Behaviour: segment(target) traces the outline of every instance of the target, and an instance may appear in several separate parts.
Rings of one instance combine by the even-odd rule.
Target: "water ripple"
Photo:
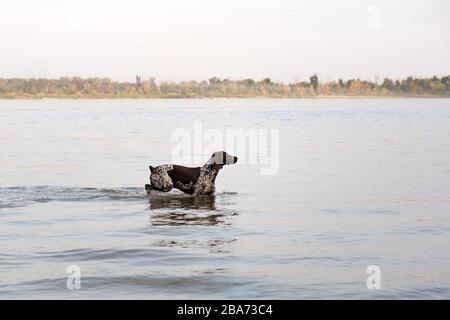
[[[0,188],[0,209],[5,208],[11,208],[25,206],[35,203],[43,203],[55,201],[61,201],[82,202],[92,200],[116,200],[129,201],[145,199],[147,196],[142,188],[135,188],[131,187],[125,188],[102,188],[80,187],[48,186],[25,186],[21,187],[8,187]]]

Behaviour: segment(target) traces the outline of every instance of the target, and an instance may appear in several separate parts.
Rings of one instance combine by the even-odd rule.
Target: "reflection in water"
[[[150,218],[151,223],[154,225],[167,225],[171,226],[184,225],[215,225],[221,223],[226,223],[225,218],[226,216],[222,214],[213,214],[204,216],[193,213],[183,212],[164,212],[159,214],[153,215]]]
[[[187,249],[196,249],[200,248],[203,249],[207,249],[211,253],[225,253],[230,252],[232,246],[237,240],[235,237],[230,239],[212,239],[208,240],[188,239],[189,240],[179,239],[170,240],[164,239],[156,241],[151,245],[158,247],[175,247]]]
[[[223,223],[227,224],[226,218],[229,216],[237,215],[237,213],[228,211],[218,210],[215,203],[216,199],[216,195],[208,195],[195,197],[183,195],[150,195],[150,210],[158,210],[155,214],[151,215],[150,220],[153,225],[166,225],[170,226],[191,225],[214,225]]]
[[[150,195],[150,209],[152,210],[156,209],[173,208],[189,209],[204,210],[216,210],[215,203],[215,195],[208,195],[195,197],[191,196],[176,196],[172,195],[162,196],[154,196]]]

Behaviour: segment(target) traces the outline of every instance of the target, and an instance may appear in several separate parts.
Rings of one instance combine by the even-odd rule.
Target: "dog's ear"
[[[150,171],[150,172],[154,172],[153,171],[155,168],[150,165],[149,167]]]

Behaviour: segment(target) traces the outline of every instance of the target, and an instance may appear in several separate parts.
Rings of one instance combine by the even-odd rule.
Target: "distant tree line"
[[[232,80],[213,77],[203,81],[159,82],[154,78],[141,79],[141,76],[136,76],[135,82],[119,82],[106,78],[95,78],[63,77],[59,79],[42,79],[0,78],[0,98],[141,98],[190,98],[213,97],[266,97],[293,98],[331,96],[437,96],[450,97],[450,76],[425,78],[416,78],[410,77],[400,80],[385,79],[379,83],[357,79],[320,82],[318,76],[315,74],[310,77],[310,81],[290,83],[274,82],[269,77],[258,81],[253,79]]]

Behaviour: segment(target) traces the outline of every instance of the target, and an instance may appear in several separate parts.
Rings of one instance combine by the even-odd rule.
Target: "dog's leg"
[[[195,188],[194,192],[191,194],[195,197],[198,197],[196,196],[200,195],[200,191],[202,191],[198,188]]]

